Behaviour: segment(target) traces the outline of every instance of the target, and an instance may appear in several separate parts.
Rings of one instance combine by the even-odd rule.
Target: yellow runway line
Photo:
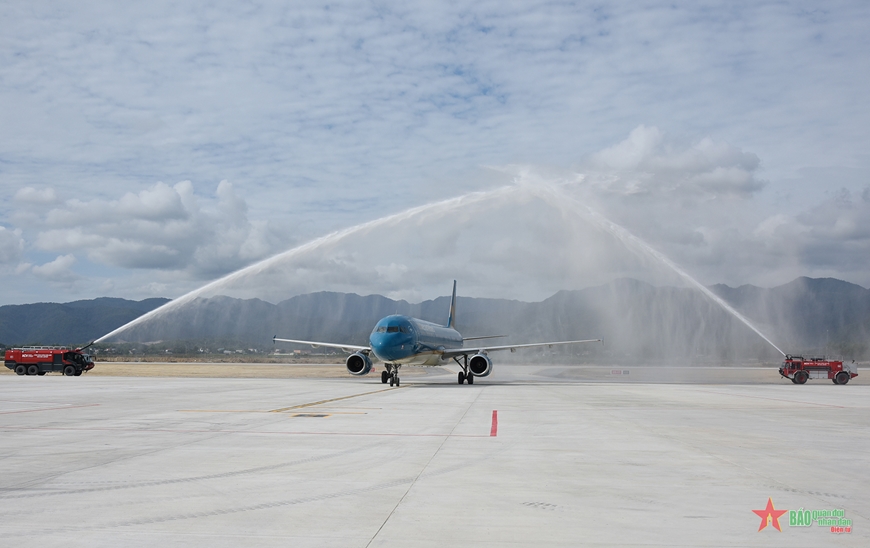
[[[177,410],[180,412],[203,413],[267,413],[272,412],[267,410]]]
[[[324,400],[271,410],[179,410],[179,412],[204,413],[279,413],[344,400],[388,391],[398,389],[404,387],[394,387],[385,389]],[[329,412],[333,414],[367,414],[362,412]],[[351,407],[342,409],[382,409],[378,408]]]
[[[302,408],[314,406],[358,397],[373,394],[380,393],[402,388],[404,387],[394,387],[385,389],[341,397],[324,400],[282,408],[276,409],[269,411],[270,412],[277,413]]]

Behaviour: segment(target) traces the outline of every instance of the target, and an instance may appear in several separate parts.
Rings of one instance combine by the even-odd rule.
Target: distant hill
[[[767,331],[774,335],[785,351],[821,354],[837,353],[842,355],[867,357],[870,340],[870,290],[854,284],[832,278],[817,279],[800,277],[787,284],[769,289],[763,289],[749,285],[733,288],[723,285],[712,286],[711,290]]]
[[[61,304],[55,303],[41,303],[0,306],[0,343],[11,345],[49,344],[66,345],[78,345],[89,342],[134,319],[166,303],[170,299],[158,298],[134,301],[117,298],[99,298],[91,300],[84,300]]]
[[[556,355],[559,360],[607,360],[623,363],[641,359],[648,361],[732,361],[736,359],[777,359],[778,353],[751,330],[699,292],[690,288],[656,287],[636,280],[624,279],[593,288],[559,292],[542,302],[532,303],[501,299],[458,298],[457,326],[465,336],[506,335],[498,344],[603,337],[607,346],[577,346],[532,351],[534,355]],[[195,340],[233,340],[248,347],[272,348],[271,336],[364,344],[372,327],[379,318],[393,313],[406,314],[441,323],[446,322],[448,297],[413,304],[380,296],[322,292],[297,296],[274,305],[257,299],[218,297],[198,300],[121,334],[117,340],[136,342]],[[870,290],[840,280],[800,278],[777,288],[713,286],[712,290],[744,314],[787,353],[840,355],[857,359],[867,357],[870,331]],[[99,336],[168,301],[160,298],[137,302],[120,299],[99,299],[62,304],[37,304],[0,307],[0,341],[7,344],[46,343],[82,344]],[[498,357],[502,361],[530,359],[528,353]]]

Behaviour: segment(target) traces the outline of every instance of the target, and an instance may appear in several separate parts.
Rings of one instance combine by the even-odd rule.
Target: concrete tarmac
[[[123,546],[402,546],[870,546],[870,386],[863,382],[840,386],[816,380],[800,387],[779,379],[774,371],[749,368],[718,368],[706,375],[677,368],[601,368],[504,366],[497,363],[493,376],[459,387],[455,375],[434,370],[404,377],[401,388],[391,388],[375,378],[172,378],[88,376],[0,377],[0,546]],[[791,526],[788,511],[779,518],[780,532],[753,512],[764,510],[770,497],[775,510],[842,510],[852,532],[833,534],[829,526]]]

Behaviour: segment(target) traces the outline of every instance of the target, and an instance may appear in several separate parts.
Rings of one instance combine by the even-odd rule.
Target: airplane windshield
[[[397,333],[399,332],[404,333],[411,333],[411,328],[404,326],[380,326],[375,329],[375,333]]]

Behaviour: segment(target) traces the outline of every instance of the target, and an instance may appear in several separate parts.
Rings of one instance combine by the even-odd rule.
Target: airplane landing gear
[[[386,383],[389,381],[390,387],[396,386],[396,387],[400,386],[400,379],[398,374],[400,366],[395,364],[385,364],[386,371],[382,372],[382,383]]]
[[[463,370],[458,373],[458,384],[463,384],[463,382],[467,382],[467,384],[473,384],[474,375],[468,371],[468,356],[463,356],[464,360],[462,362],[456,357],[453,358],[454,360]]]

